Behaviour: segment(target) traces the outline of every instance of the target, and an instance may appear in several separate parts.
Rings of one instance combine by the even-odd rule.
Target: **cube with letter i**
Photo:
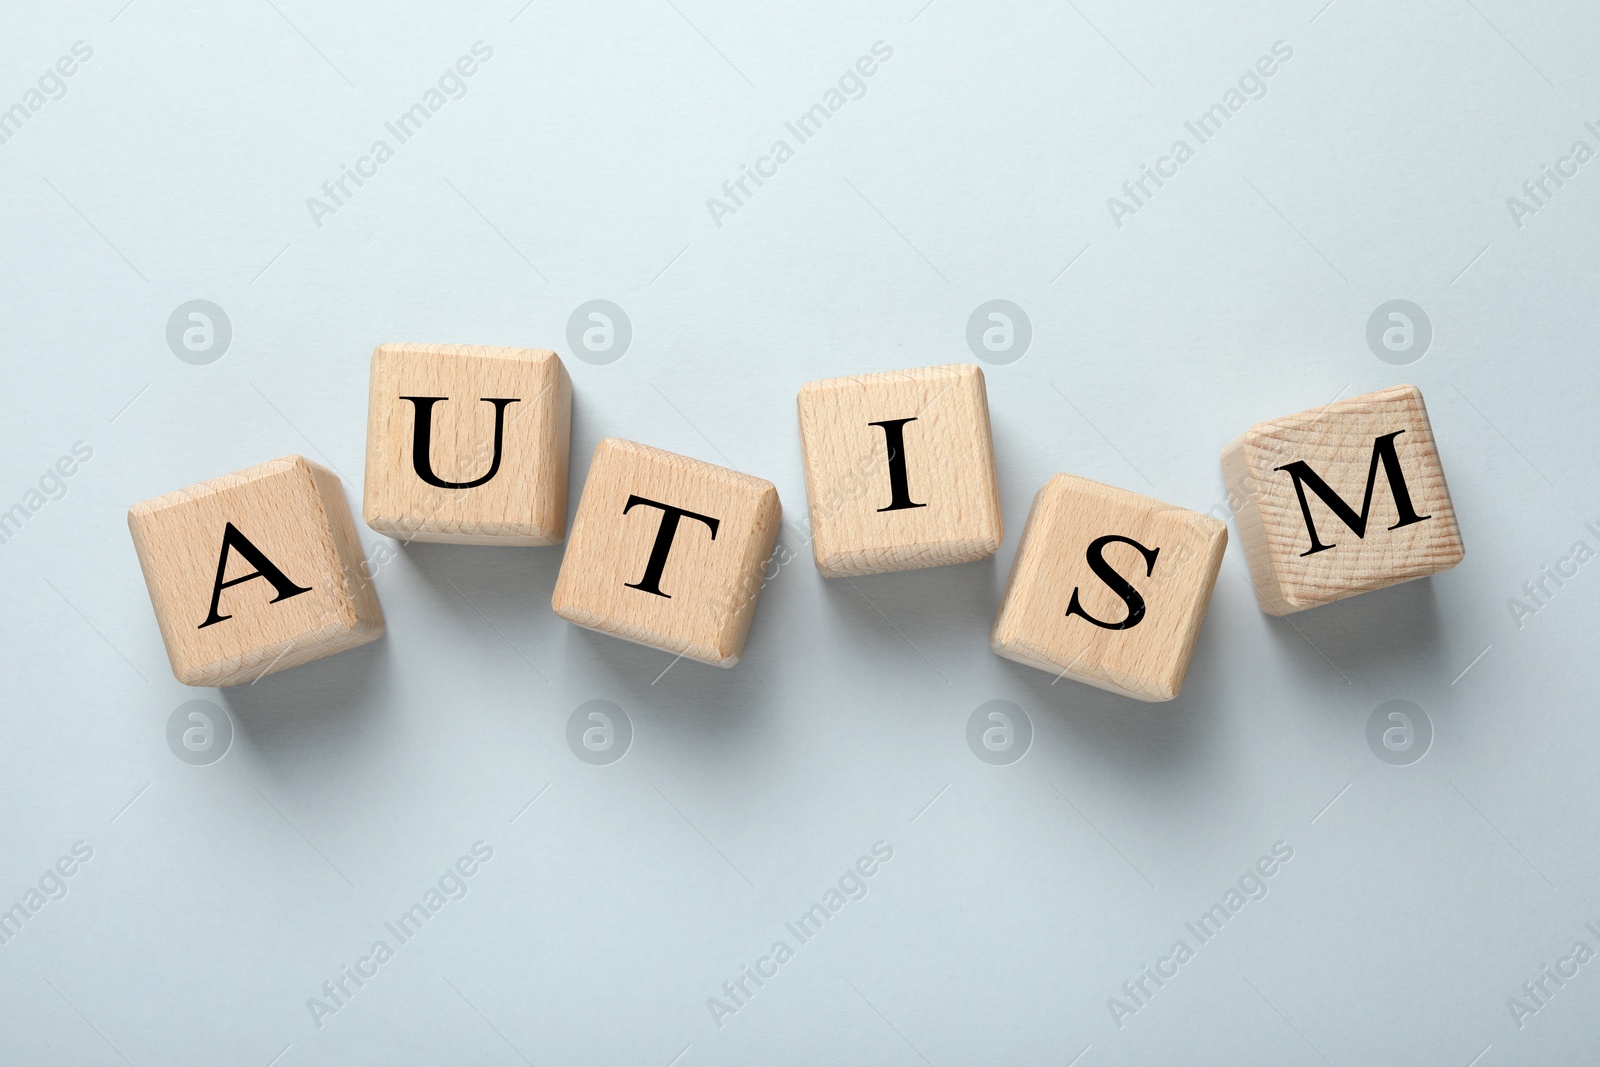
[[[551,545],[565,536],[572,392],[570,378],[556,353],[547,350],[463,345],[384,344],[373,352],[370,375],[364,519],[374,530],[403,540],[485,545]]]
[[[1227,526],[1216,519],[1128,491],[1059,473],[1035,497],[991,633],[991,648],[1000,656],[1145,702],[1171,700],[1181,691],[1227,541]]]
[[[152,499],[131,507],[127,520],[175,677],[188,686],[230,686],[377,640],[385,624],[339,480],[331,471],[293,454]]]
[[[734,667],[742,654],[781,516],[776,487],[763,479],[630,441],[612,438],[601,440],[594,453],[552,599],[555,614],[575,624],[721,667]]]
[[[1284,615],[1449,569],[1461,561],[1465,551],[1422,395],[1415,386],[1402,385],[1255,425],[1227,447],[1220,460],[1260,608],[1270,615]]]
[[[992,556],[1004,537],[984,379],[976,365],[952,365],[807,382],[797,396],[815,565],[825,577],[848,577],[966,562]]]

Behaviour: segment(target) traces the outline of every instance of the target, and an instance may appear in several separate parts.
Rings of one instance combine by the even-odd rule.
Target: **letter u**
[[[492,461],[487,472],[475,480],[462,482],[451,482],[440,479],[432,470],[430,458],[433,406],[446,397],[419,397],[405,396],[399,398],[411,402],[415,409],[415,423],[413,443],[413,464],[416,474],[429,485],[449,489],[469,489],[483,485],[495,477],[501,463],[505,408],[511,403],[519,402],[518,398],[479,398],[493,405],[495,417]]]

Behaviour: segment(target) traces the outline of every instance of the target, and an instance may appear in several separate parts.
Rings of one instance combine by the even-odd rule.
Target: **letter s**
[[[1106,546],[1113,543],[1125,543],[1139,551],[1147,564],[1147,577],[1152,574],[1160,549],[1151,549],[1130,538],[1119,535],[1105,535],[1091,542],[1086,552],[1086,557],[1090,570],[1124,601],[1128,609],[1127,617],[1118,622],[1106,622],[1093,618],[1081,607],[1076,586],[1065,615],[1069,616],[1078,615],[1094,625],[1109,630],[1125,630],[1137,625],[1146,614],[1146,604],[1141,594],[1130,585],[1104,558],[1103,552]]]
[[[471,46],[471,50],[472,54],[478,57],[480,61],[488,61],[494,54],[492,47],[480,39]]]
[[[488,845],[484,840],[479,840],[472,845],[471,850],[472,854],[480,859],[480,861],[486,862],[492,858],[494,854],[493,846]]]
[[[1271,53],[1282,61],[1286,61],[1294,56],[1294,51],[1292,47],[1284,41],[1280,40],[1273,43],[1271,47]]]
[[[80,40],[75,42],[71,47],[72,54],[76,56],[82,61],[87,61],[93,56],[94,52],[92,46],[88,45],[85,41]]]
[[[871,53],[882,61],[886,62],[893,57],[894,53],[893,48],[880,39],[871,46]]]
[[[86,842],[81,840],[73,844],[71,850],[72,854],[82,862],[87,862],[93,858],[94,852],[92,847]]]
[[[1280,840],[1273,845],[1270,852],[1281,861],[1285,863],[1292,859],[1294,855],[1294,851],[1292,847],[1285,842]]]
[[[894,857],[894,849],[887,842],[881,840],[872,844],[871,853],[883,862],[887,862]]]

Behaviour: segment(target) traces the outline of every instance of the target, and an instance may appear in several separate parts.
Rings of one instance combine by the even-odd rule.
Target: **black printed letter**
[[[276,603],[312,590],[308,587],[298,587],[229,521],[225,526],[208,617],[196,628],[203,628],[234,617],[219,614],[219,600],[224,589],[258,578],[266,578],[279,594],[268,603]],[[230,549],[236,552],[257,569],[249,573],[224,581]]]
[[[906,423],[918,421],[914,416],[908,419],[886,419],[882,422],[867,422],[867,426],[883,426],[883,445],[890,450],[890,507],[880,507],[880,512],[901,512],[912,507],[929,507],[924,504],[911,504],[910,499],[910,486],[906,479]]]
[[[1104,547],[1111,543],[1122,543],[1132,546],[1140,552],[1147,564],[1147,576],[1151,576],[1160,548],[1151,549],[1130,538],[1119,535],[1106,535],[1098,538],[1089,544],[1086,555],[1089,567],[1106,585],[1124,601],[1128,608],[1126,619],[1119,622],[1105,622],[1089,616],[1079,603],[1078,589],[1074,588],[1066,616],[1079,615],[1094,625],[1109,630],[1125,630],[1137,625],[1146,614],[1146,604],[1143,598],[1103,557]]]
[[[625,586],[670,599],[670,595],[662,592],[659,585],[680,520],[685,517],[697,520],[707,525],[711,534],[711,539],[715,540],[720,523],[718,519],[634,495],[630,495],[624,507],[624,516],[636,504],[657,508],[664,512],[643,577],[636,583],[624,583]]]
[[[1416,514],[1397,456],[1395,440],[1404,430],[1376,437],[1361,511],[1357,513],[1347,504],[1303,461],[1295,461],[1274,469],[1290,473],[1313,546],[1300,556],[1308,556],[1337,546],[1319,541],[1305,492],[1307,486],[1360,538],[1364,538],[1372,501],[1378,467],[1382,463],[1398,511],[1399,521],[1388,529],[1393,530],[1432,518]]]
[[[412,402],[415,408],[413,464],[416,473],[426,483],[440,488],[455,489],[468,489],[483,485],[494,477],[501,463],[504,414],[506,406],[520,400],[513,398],[480,398],[494,406],[495,419],[493,453],[492,460],[487,473],[475,480],[463,482],[448,482],[437,477],[431,468],[430,449],[432,422],[431,413],[434,405],[446,397],[406,397],[399,398]]]
[[[891,491],[891,504],[877,510],[881,512],[919,508],[928,505],[911,501],[909,491],[907,469],[904,452],[903,428],[906,423],[918,420],[911,418],[888,420],[868,423],[883,428],[886,443]]]

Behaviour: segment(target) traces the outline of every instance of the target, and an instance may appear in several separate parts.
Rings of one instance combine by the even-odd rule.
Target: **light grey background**
[[[23,1064],[1081,1064],[1542,1064],[1593,1060],[1600,962],[1591,962],[1519,1026],[1506,1002],[1600,924],[1593,655],[1600,563],[1591,562],[1520,620],[1508,603],[1581,540],[1600,550],[1595,369],[1597,160],[1518,223],[1506,202],[1600,121],[1599,15],[1590,4],[1452,0],[1200,4],[828,2],[772,8],[709,2],[320,5],[294,0],[5,5],[0,109],[14,105],[79,40],[94,54],[0,149],[1,508],[17,503],[80,440],[93,456],[0,547],[5,626],[0,772],[0,907],[20,900],[77,841],[94,855],[0,952],[0,1061]],[[381,643],[219,694],[172,680],[124,522],[130,503],[292,451],[335,467],[359,508],[369,351],[384,340],[558,347],[574,377],[573,505],[596,440],[621,435],[771,478],[785,505],[786,564],[763,593],[744,663],[724,673],[573,628],[548,610],[561,550],[410,546],[377,570],[389,631]],[[1183,696],[1142,706],[994,658],[986,635],[1032,492],[1063,470],[1225,515],[1218,451],[1253,422],[1407,380],[1424,389],[1468,549],[1455,571],[1279,621],[1257,611],[1236,542],[1227,554]],[[986,370],[1008,537],[992,561],[847,583],[822,581],[808,559],[794,394],[810,378],[968,360],[967,316],[992,298],[1024,308],[1034,337],[1022,359]],[[479,840],[494,850],[468,886],[319,1028],[307,1004]],[[893,59],[720,228],[706,204],[880,40]],[[721,1027],[706,1005],[879,840],[894,858]],[[320,228],[306,205],[479,40],[494,56]],[[1277,843],[1294,858],[1135,1014],[1114,1022],[1109,1005]],[[236,735],[221,761],[194,767],[168,749],[168,717],[196,697],[227,711]],[[1424,308],[1434,339],[1420,362],[1392,367],[1367,347],[1367,319],[1393,298]],[[568,749],[568,716],[587,700],[612,700],[633,723],[631,751],[601,767]],[[234,336],[220,360],[191,366],[167,347],[168,316],[194,298],[223,307]],[[1035,735],[1020,761],[996,767],[968,750],[968,716],[993,699],[1022,708]],[[625,308],[633,344],[609,366],[572,358],[567,317],[591,298]],[[1368,717],[1391,699],[1415,703],[1435,733],[1421,761],[1394,767],[1368,747]],[[1280,40],[1294,55],[1207,145],[1184,130]],[[1106,202],[1182,136],[1196,155],[1119,228]]]

